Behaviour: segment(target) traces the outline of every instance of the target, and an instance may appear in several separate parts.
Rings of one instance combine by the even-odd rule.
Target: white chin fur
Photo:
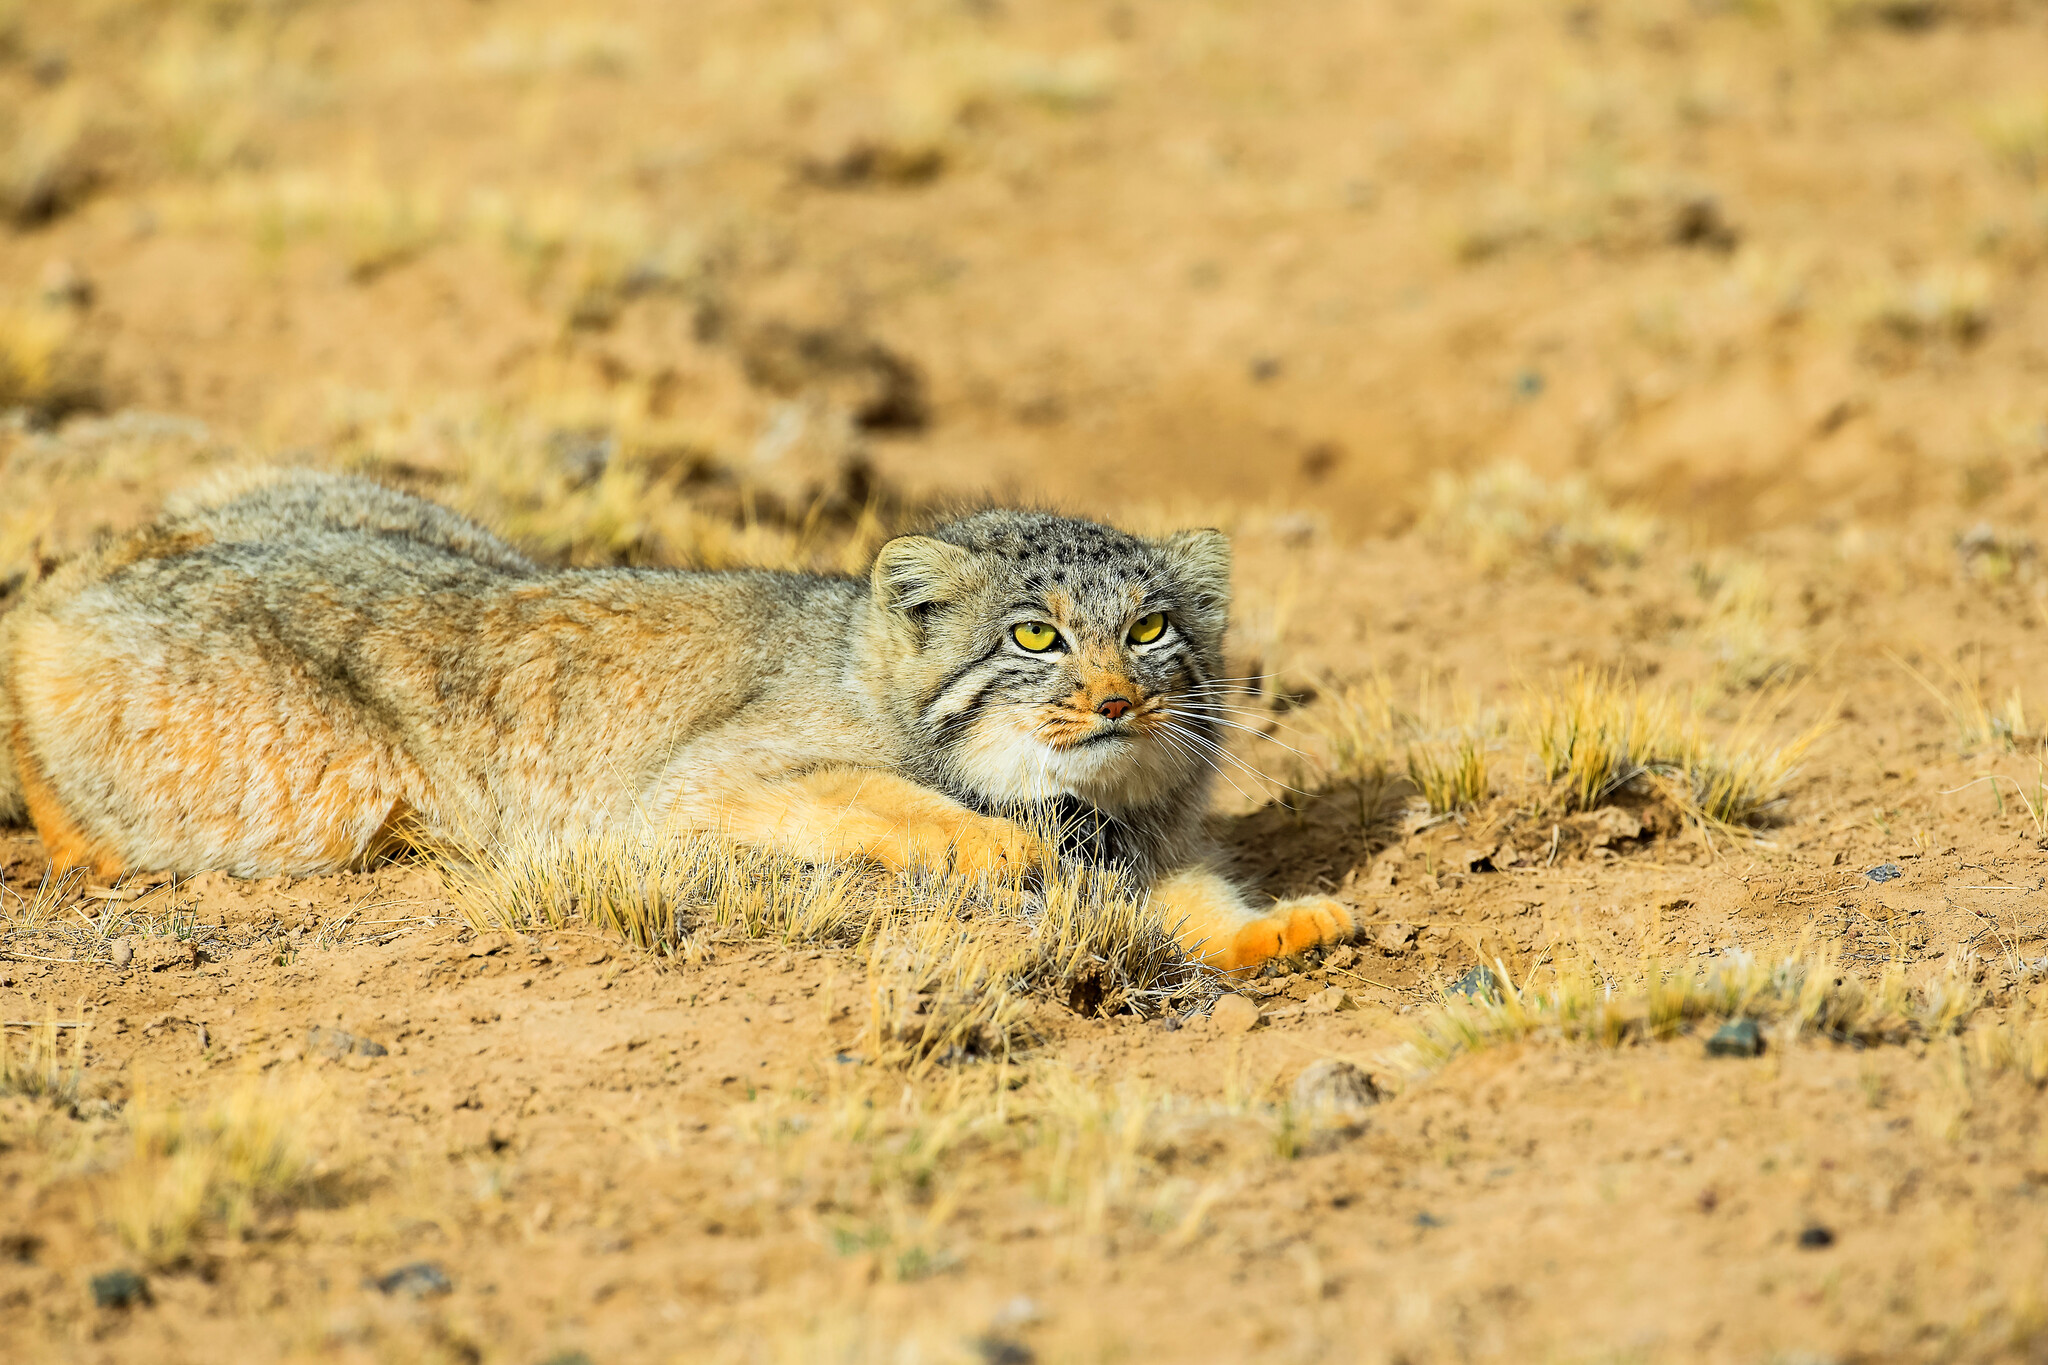
[[[955,769],[966,784],[996,803],[1031,803],[1071,796],[1108,811],[1153,805],[1186,781],[1188,775],[1174,750],[1154,737],[1131,734],[1116,740],[1057,750],[1039,739],[1029,718],[1016,712],[994,711],[976,720],[954,755]]]

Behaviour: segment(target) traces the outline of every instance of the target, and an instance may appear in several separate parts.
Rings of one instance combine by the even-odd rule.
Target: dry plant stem
[[[10,1022],[7,1027],[25,1027],[31,1030],[18,1056],[14,1036],[0,1031],[0,1095],[16,1094],[70,1108],[81,1099],[90,1022],[85,1019],[82,999],[77,1003],[75,1020],[59,1021],[52,1005],[41,1022],[18,1025]],[[60,1030],[69,1030],[69,1067],[64,1065]]]

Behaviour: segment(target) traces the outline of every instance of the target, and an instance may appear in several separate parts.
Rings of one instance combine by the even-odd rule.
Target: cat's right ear
[[[975,557],[958,546],[926,536],[908,535],[894,538],[882,545],[871,572],[871,588],[874,602],[885,611],[918,620],[927,608],[956,599],[968,586]]]

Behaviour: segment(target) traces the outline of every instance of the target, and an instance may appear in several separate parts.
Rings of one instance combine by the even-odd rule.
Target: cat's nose
[[[1097,709],[1100,714],[1112,720],[1120,719],[1132,709],[1132,702],[1122,697],[1112,697],[1102,702]]]

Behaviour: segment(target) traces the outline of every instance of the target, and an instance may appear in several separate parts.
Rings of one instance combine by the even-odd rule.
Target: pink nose
[[[1113,697],[1101,703],[1097,709],[1100,714],[1112,720],[1120,719],[1132,709],[1132,704],[1126,699],[1119,697]]]

